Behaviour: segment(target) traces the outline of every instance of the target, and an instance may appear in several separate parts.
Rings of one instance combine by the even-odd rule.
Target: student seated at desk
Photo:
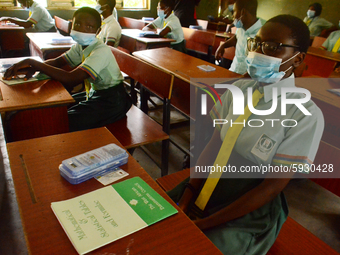
[[[4,17],[0,19],[0,21],[8,21],[12,23],[14,23],[27,29],[31,29],[36,32],[55,32],[57,31],[55,25],[54,19],[51,16],[47,9],[32,0],[18,0],[18,1],[25,10],[29,11],[29,17],[27,20],[23,20],[16,18]]]
[[[340,30],[338,30],[333,32],[327,37],[327,39],[326,40],[320,48],[331,52],[335,52],[340,53]],[[339,22],[339,28],[340,26],[340,20]]]
[[[324,126],[324,119],[321,111],[312,100],[302,103],[304,109],[298,105],[292,104],[286,106],[286,113],[281,113],[281,100],[283,100],[283,88],[293,92],[285,93],[288,100],[304,100],[306,94],[296,91],[294,71],[304,60],[309,44],[309,30],[302,20],[290,15],[279,15],[267,21],[259,31],[256,37],[248,40],[247,46],[249,54],[246,60],[248,73],[252,80],[241,79],[233,84],[245,98],[243,105],[238,107],[245,107],[245,115],[233,114],[233,109],[238,100],[234,100],[230,89],[221,96],[222,103],[217,102],[210,113],[212,119],[228,120],[223,125],[219,124],[214,128],[211,120],[212,137],[199,157],[194,170],[198,168],[202,170],[199,178],[192,172],[192,178],[183,182],[167,194],[178,203],[179,207],[191,217],[195,223],[224,254],[237,255],[245,254],[260,255],[266,254],[275,241],[284,222],[288,215],[287,205],[282,191],[295,173],[283,171],[254,176],[250,173],[238,174],[243,169],[255,169],[263,166],[280,168],[284,167],[288,168],[295,164],[307,173],[318,149]],[[221,176],[213,174],[211,179],[208,168],[218,170],[218,165],[221,169],[226,166]],[[252,92],[253,109],[247,107],[248,89]],[[277,124],[268,123],[252,126],[256,121],[265,122],[265,119],[275,119]],[[265,115],[251,113],[257,111],[270,110],[275,103],[276,107]],[[278,124],[288,118],[292,123],[285,125]],[[236,169],[228,173],[228,168]],[[238,94],[237,99],[241,98]]]
[[[257,9],[257,0],[236,0],[234,6],[234,24],[237,29],[236,34],[224,43],[219,46],[215,54],[215,58],[218,60],[222,59],[224,53],[224,49],[230,47],[236,47],[235,56],[229,69],[230,71],[242,74],[246,73],[247,69],[245,60],[247,55],[246,49],[247,39],[249,37],[254,37],[259,30],[261,28],[265,21],[261,19],[256,17]]]
[[[177,41],[171,43],[171,48],[182,52],[186,52],[185,46],[184,35],[181,24],[179,20],[175,15],[173,11],[174,4],[172,0],[160,0],[158,4],[157,11],[158,18],[143,28],[143,31],[161,29],[159,33],[159,37],[164,37],[171,38]]]
[[[333,29],[334,25],[330,22],[325,19],[320,17],[322,10],[322,5],[319,3],[314,3],[309,6],[307,13],[307,15],[303,21],[305,22],[308,27],[310,31],[310,36],[312,37],[319,36],[323,30],[328,29]]]
[[[234,19],[233,16],[233,9],[235,1],[236,0],[225,0],[221,2],[221,9],[222,11],[220,16],[215,18],[211,16],[208,16],[208,17],[211,21],[218,22],[223,22],[227,24],[232,24]]]
[[[71,34],[72,38],[77,42],[70,50],[59,57],[43,62],[39,62],[32,59],[27,59],[22,61],[8,69],[4,75],[4,79],[10,79],[20,73],[25,73],[27,78],[31,77],[37,70],[50,76],[51,78],[60,82],[69,90],[83,82],[85,83],[86,92],[82,92],[74,95],[73,96],[77,103],[68,109],[70,131],[83,130],[102,126],[116,121],[124,117],[131,106],[131,100],[125,90],[123,83],[123,78],[117,63],[109,47],[96,37],[100,30],[101,22],[101,18],[99,14],[95,9],[88,7],[83,7],[74,12]],[[65,71],[60,68],[67,64],[77,68],[71,71]]]
[[[116,18],[115,17],[114,11],[116,3],[116,1],[114,0],[97,0],[97,4],[95,8],[103,17],[104,18],[102,22],[103,24],[101,28],[101,32],[99,33],[98,38],[108,45],[114,47],[118,47],[121,36],[121,28]]]

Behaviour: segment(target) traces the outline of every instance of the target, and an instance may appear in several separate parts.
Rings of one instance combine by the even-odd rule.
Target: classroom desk
[[[329,79],[318,77],[313,77],[311,78],[296,78],[296,86],[301,87],[308,89],[311,93],[312,99],[318,106],[321,110],[324,116],[325,122],[325,127],[323,135],[322,140],[336,147],[340,148],[340,121],[339,117],[340,111],[340,97],[333,93],[326,90],[331,89],[340,89],[339,79]]]
[[[10,25],[2,23],[0,23],[0,39],[1,55],[2,57],[6,57],[6,53],[8,53],[11,51],[21,51],[25,49],[24,36],[24,28],[19,26],[14,25]]]
[[[53,80],[44,80],[9,86],[2,82],[2,77],[0,77],[0,111],[5,121],[4,125],[6,134],[10,139],[17,140],[27,139],[41,136],[67,132],[69,131],[68,127],[67,104],[75,102],[72,97],[63,86],[61,83]],[[0,64],[4,61],[8,61],[8,59],[1,59]],[[20,60],[25,58],[16,58]]]
[[[30,40],[30,48],[31,56],[38,56],[42,59],[45,60],[57,57],[59,56],[71,48],[71,46],[75,44],[73,43],[69,44],[65,44],[55,45],[51,43],[53,38],[63,38],[64,36],[58,33],[54,32],[45,32],[41,33],[28,33],[26,34],[27,36]]]
[[[195,120],[195,137],[196,135],[195,141],[199,141],[199,136],[201,133],[200,128],[202,128],[201,124],[203,120],[201,115],[196,113],[196,109],[200,109],[200,105],[196,102],[196,98],[200,98],[201,93],[206,93],[199,89],[196,88],[204,88],[206,87],[198,82],[202,82],[208,85],[212,85],[218,82],[226,81],[226,82],[230,83],[242,77],[241,75],[232,72],[224,68],[217,66],[205,61],[172,49],[170,48],[162,48],[135,52],[132,54],[162,70],[171,74],[174,75],[174,79],[171,97],[171,105],[184,114]],[[206,72],[198,68],[199,65],[209,65],[216,68],[216,70],[211,72]],[[146,102],[141,101],[141,106],[143,111],[147,111]],[[169,123],[163,123],[163,125],[168,125],[168,130],[170,130]],[[189,97],[193,94],[197,95],[194,98]],[[200,151],[201,148],[196,145],[197,150]],[[208,104],[212,102],[212,100],[208,99]]]
[[[65,159],[105,145],[109,143],[115,143],[121,146],[114,136],[105,128],[94,129],[16,142],[7,144],[13,179],[28,249],[30,254],[69,254],[77,254],[68,238],[51,209],[51,202],[69,199],[103,187],[95,178],[73,186],[60,175],[58,165]],[[222,254],[182,211],[177,206],[178,213],[162,221],[91,252],[91,254],[144,254],[148,255],[171,254],[199,254],[203,252],[207,254]],[[130,175],[124,179],[139,176],[174,206],[176,206],[166,194],[134,159],[130,156],[127,164],[120,167]]]
[[[313,47],[309,47],[304,61],[307,65],[307,69],[303,72],[303,76],[305,77],[310,76],[318,76],[326,78],[330,76],[336,64],[336,63],[340,62],[340,54],[331,52],[317,48]]]
[[[139,35],[142,31],[143,30],[135,29],[122,29],[122,35],[121,37],[119,46],[120,46],[126,49],[130,52],[132,52],[142,50],[158,48],[165,47],[170,47],[171,42],[172,42],[176,41],[174,39],[162,38],[152,38],[140,37]]]

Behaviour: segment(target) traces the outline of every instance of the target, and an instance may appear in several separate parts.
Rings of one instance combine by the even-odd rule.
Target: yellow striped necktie
[[[88,79],[85,79],[84,82],[86,93],[86,101],[89,99],[89,95],[91,87],[91,84]],[[82,58],[82,62],[86,61],[85,60],[85,57],[83,53]]]
[[[340,37],[339,37],[332,50],[332,52],[333,52],[337,53],[340,47]]]
[[[230,127],[229,128],[223,142],[218,154],[213,165],[217,169],[217,165],[221,167],[226,166],[237,139],[243,128],[243,125],[238,125]],[[195,205],[203,211],[205,208],[219,180],[222,174],[222,172],[215,171],[215,172],[209,174],[209,176],[206,181],[195,202]],[[247,120],[252,114],[247,105],[244,110],[244,115],[240,115],[235,122],[243,122]],[[265,94],[261,94],[257,88],[252,95],[253,106],[255,107],[263,96]]]

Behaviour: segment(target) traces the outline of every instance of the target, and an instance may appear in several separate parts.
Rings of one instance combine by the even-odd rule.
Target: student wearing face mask
[[[339,30],[332,32],[327,38],[326,40],[320,48],[327,51],[340,53],[340,30]],[[339,22],[339,28],[340,26],[340,20]]]
[[[220,161],[219,167],[234,168],[236,172],[225,171],[217,178],[210,178],[211,172],[197,178],[190,178],[179,185],[168,194],[207,236],[224,254],[233,255],[249,254],[256,255],[266,254],[275,241],[288,214],[288,208],[282,191],[294,175],[294,171],[269,171],[265,174],[241,173],[245,169],[259,169],[264,166],[275,168],[299,166],[306,175],[316,154],[323,131],[324,123],[322,112],[313,101],[303,100],[306,96],[304,92],[295,87],[294,71],[303,61],[309,46],[309,30],[302,20],[290,15],[279,15],[267,21],[254,38],[249,38],[247,45],[249,54],[246,60],[248,73],[252,79],[243,79],[232,84],[242,91],[245,99],[241,107],[245,107],[245,115],[235,114],[233,108],[240,101],[234,99],[230,89],[221,96],[221,103],[217,102],[210,113],[212,119],[226,120],[227,124],[217,124],[208,143],[198,159],[195,168],[218,166],[216,162]],[[284,94],[287,100],[299,100],[304,108],[290,103],[285,108],[287,113],[283,114],[281,100],[284,100]],[[248,111],[247,98],[252,95],[253,110]],[[256,111],[273,110],[264,115],[252,112]],[[195,177],[195,172],[191,172],[191,177]],[[290,93],[283,93],[286,88]],[[267,120],[275,120],[275,124]],[[302,111],[307,110],[311,115]],[[281,126],[282,121],[287,122]]]
[[[56,32],[55,24],[54,20],[49,13],[46,8],[45,8],[36,2],[32,0],[18,0],[18,1],[25,10],[29,11],[29,18],[26,20],[24,20],[16,18],[4,17],[0,19],[0,21],[7,21],[13,23],[14,23],[27,29],[32,29],[32,31],[39,32]]]
[[[182,52],[186,52],[185,46],[184,35],[181,24],[178,18],[173,12],[173,6],[174,4],[172,0],[160,0],[158,4],[157,11],[158,18],[143,28],[143,31],[161,29],[159,33],[158,33],[160,37],[164,37],[171,38],[177,41],[171,43],[171,48]]]
[[[314,3],[309,6],[308,12],[307,10],[307,15],[303,20],[308,27],[310,32],[310,36],[312,37],[319,36],[323,30],[327,29],[331,29],[333,26],[333,24],[325,19],[320,17],[322,10],[322,5],[319,3]]]
[[[96,37],[100,30],[101,24],[101,18],[99,14],[95,9],[88,7],[83,7],[74,12],[72,28],[70,35],[77,43],[68,51],[59,57],[42,62],[39,62],[32,59],[26,59],[14,65],[5,72],[4,79],[10,79],[20,74],[26,74],[26,79],[29,78],[37,71],[47,74],[51,78],[60,82],[70,91],[79,84],[84,82],[86,91],[72,95],[77,103],[68,109],[70,131],[83,130],[103,126],[116,121],[124,117],[131,106],[131,100],[125,90],[123,83],[123,78],[117,63],[109,47]],[[66,71],[61,69],[65,64],[75,68],[71,71]]]
[[[219,46],[215,54],[215,58],[218,60],[222,59],[224,52],[225,48],[232,47],[236,47],[235,56],[232,62],[231,66],[229,70],[236,73],[243,74],[247,72],[247,67],[245,61],[247,54],[247,48],[246,46],[248,37],[254,37],[265,21],[261,19],[256,17],[257,7],[257,0],[236,0],[234,6],[234,11],[233,15],[234,19],[234,24],[237,29],[236,34],[224,43]]]
[[[98,36],[98,38],[104,42],[106,44],[113,47],[118,47],[121,36],[121,28],[118,22],[115,17],[114,12],[116,1],[114,0],[97,0],[97,4],[95,8],[103,17],[101,31]]]

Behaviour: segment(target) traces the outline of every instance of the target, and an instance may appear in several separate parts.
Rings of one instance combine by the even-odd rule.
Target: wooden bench
[[[198,30],[182,27],[184,35],[184,38],[186,42],[186,50],[187,48],[189,54],[203,59],[210,62],[213,62],[214,57],[213,59],[212,53],[215,37],[215,33],[213,32]]]
[[[147,24],[144,21],[135,19],[133,18],[123,17],[119,17],[118,19],[119,23],[122,28],[140,29],[144,29],[142,28]]]
[[[61,18],[57,16],[54,16],[55,22],[56,27],[60,33],[61,34],[65,36],[69,36],[70,34],[71,29],[72,25],[72,22],[69,21]]]
[[[275,242],[271,248],[266,255],[288,255],[286,254],[295,255],[326,255],[339,254],[333,249],[298,223],[291,218],[289,217],[283,225],[281,230]],[[160,178],[159,177],[156,181],[160,186],[163,190],[168,191],[172,189],[182,181],[190,176],[190,169],[186,169]]]
[[[313,47],[309,47],[309,48],[304,61],[306,63],[307,67],[305,71],[303,73],[303,77],[313,76],[317,76],[321,77],[328,78],[333,71],[337,63],[340,62],[340,54],[338,53],[328,52],[328,51]]]
[[[141,104],[145,106],[147,103],[144,95],[145,89],[149,90],[163,100],[163,123],[170,123],[170,103],[171,91],[173,80],[173,76],[127,53],[116,48],[110,47],[116,59],[121,71],[127,74],[132,79],[141,85]],[[163,127],[151,119],[156,124],[163,129],[162,139],[162,164],[161,168],[162,172],[162,176],[166,175],[168,171],[169,138],[168,134],[171,131],[167,129],[168,125],[163,125]],[[136,128],[141,127],[136,118],[131,119],[135,122]],[[136,94],[134,87],[131,87],[132,94]],[[147,115],[138,109],[141,113],[145,114],[148,119]],[[147,130],[152,133],[152,129]],[[139,146],[137,143],[133,147]],[[152,141],[147,142],[151,143]]]

